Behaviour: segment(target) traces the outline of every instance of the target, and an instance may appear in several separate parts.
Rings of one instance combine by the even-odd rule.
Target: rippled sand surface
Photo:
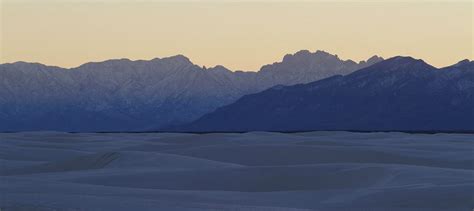
[[[107,133],[82,133],[31,132],[27,133],[0,133],[0,210],[216,210],[468,210],[474,209],[474,135],[463,134],[352,133],[348,132],[317,132],[288,134],[260,132],[237,134]]]

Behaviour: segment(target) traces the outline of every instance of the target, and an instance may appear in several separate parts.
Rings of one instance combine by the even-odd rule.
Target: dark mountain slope
[[[417,60],[410,57],[394,57],[345,76],[336,76],[308,84],[291,86],[278,86],[259,93],[245,96],[232,104],[221,108],[212,113],[206,115],[194,122],[178,129],[188,131],[249,131],[260,130],[283,131],[324,130],[474,130],[474,73],[473,62],[464,61],[452,66],[440,69],[434,68],[421,60]]]

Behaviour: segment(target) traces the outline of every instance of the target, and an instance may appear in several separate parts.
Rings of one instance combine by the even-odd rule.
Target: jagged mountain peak
[[[302,50],[292,54],[287,54],[281,62],[277,62],[270,65],[264,65],[258,73],[276,82],[273,84],[291,85],[301,83],[307,83],[332,76],[337,75],[346,75],[358,70],[369,66],[383,60],[383,58],[376,56],[369,58],[367,62],[363,61],[357,63],[351,60],[342,60],[336,55],[331,54],[325,51],[319,50],[313,53],[307,50]]]
[[[370,64],[374,64],[376,63],[384,60],[383,57],[382,57],[375,55],[366,60],[366,63]]]
[[[169,61],[170,61],[183,64],[193,64],[188,57],[185,56],[181,54],[179,54],[177,55],[163,58],[160,60]]]
[[[315,56],[315,57],[324,59],[328,59],[328,58],[341,60],[343,60],[339,58],[337,54],[332,54],[323,50],[316,50],[316,52],[312,54]]]
[[[325,63],[331,63],[344,62],[343,60],[339,59],[339,57],[337,56],[321,50],[317,50],[317,51],[313,53],[308,50],[301,50],[293,54],[286,54],[283,58],[281,62],[276,62],[272,64],[265,65],[259,70],[262,71],[267,71],[273,67],[274,66],[284,66],[296,64],[301,67],[304,65],[308,66],[318,62]],[[352,60],[348,60],[345,62],[350,62]],[[311,69],[311,66],[306,68]],[[353,62],[351,62],[355,64],[357,63]]]
[[[216,66],[206,69],[210,71],[220,72],[227,73],[231,73],[232,71],[222,65],[216,65]]]
[[[367,67],[374,64],[384,60],[383,58],[376,55],[373,56],[366,60],[359,61],[357,64],[364,67]],[[352,60],[348,60],[349,62],[353,62]]]
[[[321,50],[317,50],[313,53],[308,50],[301,50],[293,54],[286,54],[281,62],[272,63],[274,65],[284,63],[299,63],[306,62],[304,63],[319,62],[343,62],[350,65],[363,65],[364,67],[369,66],[376,63],[385,60],[381,57],[375,55],[371,57],[365,61],[359,61],[358,63],[350,59],[344,60],[340,58],[337,54],[332,54],[328,52]],[[263,67],[270,66],[267,65]]]
[[[288,54],[283,57],[282,63],[291,62],[306,62],[317,59],[335,59],[339,60],[338,56],[337,55],[333,55],[327,52],[321,50],[317,50],[317,51],[313,53],[308,50],[301,50],[293,54]]]

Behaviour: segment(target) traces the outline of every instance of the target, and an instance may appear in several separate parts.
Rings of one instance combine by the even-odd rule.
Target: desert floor
[[[285,134],[261,132],[237,134],[117,133],[83,133],[30,132],[26,133],[0,133],[0,210],[232,210],[462,210],[471,211],[474,207],[474,134],[420,134],[386,133],[316,132]]]

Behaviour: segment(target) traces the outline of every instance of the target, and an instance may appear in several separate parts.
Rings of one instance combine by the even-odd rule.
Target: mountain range
[[[256,72],[231,71],[222,66],[206,68],[195,65],[187,58],[181,55],[165,58],[158,58],[147,61],[142,60],[134,61],[126,59],[110,60],[102,62],[90,62],[75,68],[63,68],[34,63],[21,62],[0,64],[0,131],[48,130],[82,132],[89,131],[133,131],[154,130],[187,124],[220,107],[230,104],[245,95],[257,93],[278,85],[285,86],[308,83],[337,75],[346,75],[384,60],[380,57],[374,56],[365,61],[357,62],[350,60],[343,60],[334,55],[321,51],[311,52],[305,50],[286,55],[281,62],[266,65]]]
[[[474,61],[464,60],[452,66],[438,69],[421,60],[410,57],[397,56],[377,63],[344,76],[339,75],[309,83],[290,86],[276,86],[261,92],[244,96],[234,103],[220,108],[215,111],[205,115],[196,121],[178,128],[179,131],[190,131],[201,132],[214,131],[296,131],[329,130],[390,131],[474,131]]]

